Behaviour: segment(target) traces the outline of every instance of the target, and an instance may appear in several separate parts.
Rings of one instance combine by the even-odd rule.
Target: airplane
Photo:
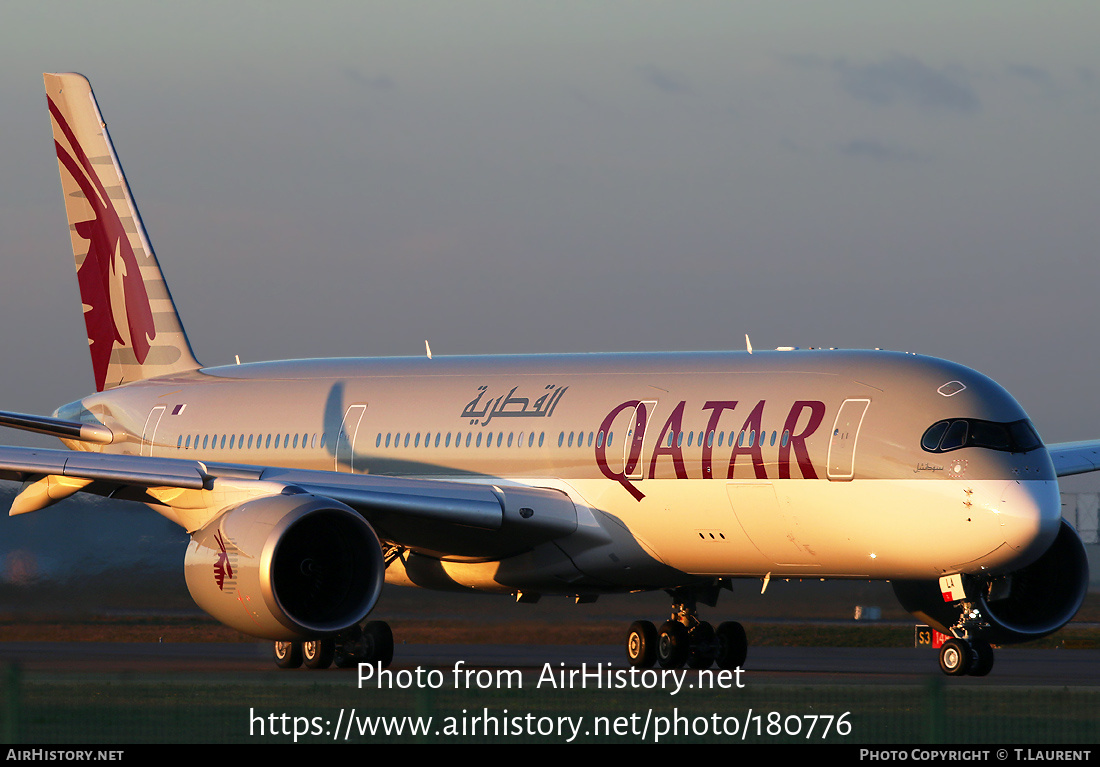
[[[938,654],[943,673],[985,675],[994,666],[993,646],[1032,640],[1058,630],[1074,616],[1087,593],[1088,565],[1082,541],[1060,514],[1058,477],[1100,469],[1100,440],[1045,446],[1022,407],[996,382],[959,364],[909,353],[830,349],[445,357],[297,360],[203,367],[193,354],[87,78],[71,73],[44,76],[97,392],[42,416],[0,411],[0,425],[58,437],[67,450],[0,447],[0,478],[22,483],[9,514],[33,513],[80,492],[144,503],[190,533],[183,570],[195,603],[225,625],[272,642],[274,661],[284,668],[392,662],[394,637],[385,621],[367,620],[386,583],[434,589],[493,592],[526,602],[558,594],[586,603],[604,594],[664,590],[672,602],[667,621],[636,620],[626,633],[626,655],[632,667],[736,669],[746,662],[749,641],[740,622],[711,625],[699,615],[738,579],[865,579],[890,581],[904,609],[951,637]]]

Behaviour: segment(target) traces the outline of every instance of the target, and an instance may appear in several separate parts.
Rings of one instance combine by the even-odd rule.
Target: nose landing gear
[[[940,650],[939,665],[944,674],[955,676],[969,675],[974,676],[986,676],[991,670],[994,663],[994,651],[989,643],[979,639],[971,639],[955,637],[945,641]]]

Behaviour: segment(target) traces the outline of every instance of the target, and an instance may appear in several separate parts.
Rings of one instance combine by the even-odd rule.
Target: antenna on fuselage
[[[425,339],[425,343],[426,353],[428,359],[432,359],[432,355],[429,343],[427,339]]]
[[[745,338],[747,350],[749,354],[752,354],[753,352],[751,341],[748,334],[745,334]]]

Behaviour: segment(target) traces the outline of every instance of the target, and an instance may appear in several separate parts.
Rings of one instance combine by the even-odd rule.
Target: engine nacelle
[[[185,559],[185,578],[193,600],[214,618],[246,634],[273,640],[292,640],[331,635],[363,620],[377,603],[384,581],[384,562],[378,537],[364,518],[350,508],[331,499],[300,493],[257,498],[232,507],[193,534]]]
[[[1012,644],[1041,638],[1061,628],[1076,614],[1086,595],[1089,578],[1087,555],[1082,542],[1075,530],[1064,519],[1053,544],[1038,560],[1012,573],[998,577],[963,576],[967,599],[979,608],[982,620],[989,625],[978,629],[979,638],[998,644]],[[942,632],[950,634],[950,628],[959,621],[961,610],[959,603],[944,603],[937,581],[895,581],[892,586],[903,608]]]

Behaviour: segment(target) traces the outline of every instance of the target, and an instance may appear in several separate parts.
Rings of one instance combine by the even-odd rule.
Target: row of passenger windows
[[[423,447],[462,447],[465,438],[465,447],[492,447],[495,439],[495,446],[520,447],[534,447],[536,443],[540,448],[545,445],[545,431],[537,435],[533,432],[526,434],[521,432],[517,435],[513,432],[486,433],[460,432],[435,433],[433,446],[433,434],[429,432],[423,434],[417,433],[398,433],[378,434],[376,438],[376,447],[420,447],[423,443]],[[559,439],[559,447],[564,436],[564,431]],[[572,432],[569,439],[572,446]]]
[[[546,432],[534,433],[481,433],[403,433],[376,434],[376,447],[460,447],[501,447],[524,447],[545,446]],[[179,435],[176,449],[219,449],[223,450],[280,449],[325,449],[328,434],[290,433],[286,434]],[[557,447],[604,447],[604,432],[563,432],[558,436]],[[755,430],[728,433],[728,444],[733,447],[736,434],[737,447],[775,445],[779,434],[765,431],[760,431],[758,443]],[[665,437],[665,447],[684,446],[685,432],[670,432]],[[712,431],[706,433],[706,446],[713,447],[717,435],[717,446],[722,447],[727,433]],[[687,447],[703,446],[704,432],[686,432]],[[785,447],[789,440],[789,431],[785,431],[779,443]],[[611,447],[613,440],[613,431],[606,434],[606,446]]]
[[[270,449],[325,448],[327,434],[296,434],[281,434],[199,435],[180,435],[177,442],[177,449]]]
[[[770,442],[768,432],[764,430],[760,432],[758,442],[756,430],[735,432],[731,430],[728,434],[728,445],[733,447],[736,435],[736,443],[738,447],[767,446],[775,446],[778,438],[782,447],[787,447],[789,440],[789,430],[784,431],[780,440],[777,431],[770,432]],[[706,432],[706,447],[713,447],[717,435],[717,446],[722,447],[726,437],[726,432],[717,432],[713,431]],[[685,432],[676,433],[669,431],[666,436],[665,447],[672,447],[675,436],[676,447],[681,447],[685,439]],[[697,437],[695,432],[686,432],[687,447],[692,447],[695,440],[696,446],[703,446],[704,432],[699,430]]]

